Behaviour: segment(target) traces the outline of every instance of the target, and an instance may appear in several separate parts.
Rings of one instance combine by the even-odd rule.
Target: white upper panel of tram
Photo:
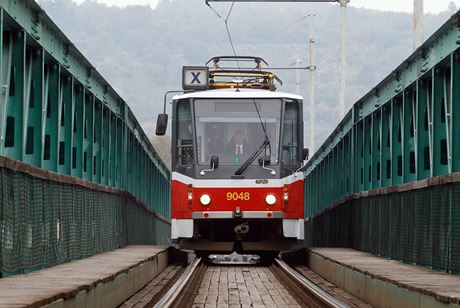
[[[277,92],[268,90],[236,88],[228,88],[224,89],[220,89],[201,91],[197,91],[180,95],[173,96],[173,100],[193,98],[239,98],[237,99],[246,98],[285,98],[297,100],[303,100],[302,96],[297,95],[289,93]]]

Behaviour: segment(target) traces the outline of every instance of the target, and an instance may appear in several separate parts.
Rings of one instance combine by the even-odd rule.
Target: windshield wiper
[[[246,160],[243,164],[234,174],[234,175],[238,176],[242,175],[242,174],[248,167],[267,146],[269,147],[270,154],[271,152],[271,148],[270,141],[267,134],[265,125],[264,124],[261,117],[260,112],[255,99],[252,99],[253,103],[259,119],[265,138],[264,143]]]
[[[240,175],[244,172],[261,153],[266,147],[270,145],[270,142],[268,138],[266,138],[263,144],[252,154],[234,174],[235,175],[239,176]]]

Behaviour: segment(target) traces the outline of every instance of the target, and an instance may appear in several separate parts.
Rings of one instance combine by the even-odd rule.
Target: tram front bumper
[[[281,211],[242,211],[237,213],[233,211],[205,211],[201,212],[192,212],[192,219],[230,219],[234,218],[253,219],[280,219],[284,218],[284,213]]]
[[[173,240],[184,239],[189,239],[198,240],[209,237],[209,230],[203,231],[200,226],[207,225],[213,226],[214,230],[220,234],[223,232],[229,232],[233,235],[234,228],[242,223],[249,222],[249,228],[251,228],[251,224],[256,224],[256,228],[252,230],[257,230],[261,227],[265,227],[272,231],[272,227],[278,230],[276,233],[278,238],[304,240],[304,219],[289,219],[283,218],[284,212],[242,212],[242,218],[234,218],[231,212],[195,212],[193,217],[201,217],[192,219],[172,219],[171,228],[171,237]],[[258,240],[268,239],[268,236],[260,235]],[[237,238],[230,238],[228,236],[226,241],[233,241]],[[208,213],[207,218],[202,218],[206,213]],[[245,238],[240,239],[244,241]]]

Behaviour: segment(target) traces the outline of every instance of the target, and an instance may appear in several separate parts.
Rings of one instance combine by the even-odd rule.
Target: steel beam
[[[140,200],[165,217],[169,217],[170,173],[152,146],[126,102],[116,93],[107,81],[103,78],[34,1],[18,0],[0,0],[0,34],[2,34],[0,59],[2,92],[0,90],[0,155],[24,162],[43,169],[80,178],[110,187],[127,190]],[[150,178],[157,178],[156,187],[151,187]],[[162,196],[156,200],[150,196]],[[130,157],[130,162],[126,163],[125,158]]]
[[[283,3],[292,2],[339,2],[339,0],[204,0],[207,2],[285,2]]]
[[[430,178],[460,171],[460,144],[457,137],[460,132],[460,89],[460,53],[458,36],[460,32],[460,12],[450,18],[440,29],[378,85],[356,103],[344,119],[310,160],[306,168],[306,195],[312,195],[306,206],[308,216],[313,216],[339,200],[352,194]],[[346,138],[353,140],[349,151],[352,155],[342,153]],[[350,181],[352,187],[346,191],[337,186],[337,181],[342,182]],[[333,193],[323,190],[324,183],[333,183]],[[333,198],[317,196],[318,191],[335,196]],[[341,160],[341,164],[331,166],[330,161]],[[348,170],[343,166],[354,166]],[[331,172],[330,168],[337,169]],[[341,190],[337,195],[336,190]]]

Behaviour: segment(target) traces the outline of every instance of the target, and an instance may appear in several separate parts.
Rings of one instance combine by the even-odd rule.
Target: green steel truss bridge
[[[25,272],[92,255],[130,244],[164,244],[169,241],[170,215],[170,173],[152,146],[127,104],[74,46],[34,1],[6,1],[0,1],[1,66],[0,123],[0,203],[0,271],[5,275]]]
[[[306,170],[306,234],[315,235],[309,238],[309,245],[350,247],[405,262],[421,265],[448,272],[460,273],[460,136],[460,14],[456,13],[441,28],[379,84],[355,104],[342,121],[308,163]]]
[[[154,149],[126,103],[74,46],[33,0],[0,0],[0,67],[0,273],[4,276],[32,271],[132,244],[168,244],[170,236],[170,173]],[[460,14],[456,14],[414,53],[377,86],[355,104],[339,125],[309,162],[306,169],[306,233],[308,245],[350,247],[394,259],[455,273],[460,272],[460,80]]]

